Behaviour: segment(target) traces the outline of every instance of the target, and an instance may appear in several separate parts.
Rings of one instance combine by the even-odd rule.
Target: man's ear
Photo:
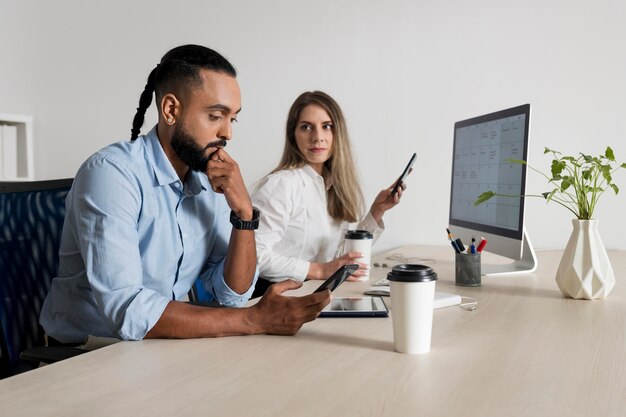
[[[177,116],[181,115],[180,114],[180,103],[174,94],[168,93],[161,98],[160,108],[160,112],[162,117],[166,124],[171,126],[176,123]]]

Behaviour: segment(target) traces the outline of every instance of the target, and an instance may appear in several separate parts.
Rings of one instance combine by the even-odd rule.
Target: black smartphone
[[[332,292],[334,290],[340,285],[351,275],[359,268],[359,264],[349,264],[341,267],[330,277],[321,284],[314,292],[319,292],[323,291],[327,289]]]
[[[392,197],[397,192],[400,185],[404,180],[409,173],[411,168],[414,163],[416,159],[416,153],[413,153],[413,154],[405,169],[404,170],[398,180],[394,186],[392,190]]]

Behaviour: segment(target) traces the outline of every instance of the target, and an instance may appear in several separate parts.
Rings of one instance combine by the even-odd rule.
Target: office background
[[[276,165],[283,147],[285,118],[290,104],[304,90],[322,89],[336,98],[345,112],[367,204],[398,176],[414,150],[419,157],[401,205],[386,215],[387,230],[374,250],[378,251],[409,243],[446,244],[445,228],[448,213],[453,125],[455,121],[529,102],[532,106],[529,163],[548,172],[550,159],[542,154],[544,145],[568,153],[599,153],[611,144],[619,161],[626,161],[626,53],[626,3],[620,0],[537,0],[413,1],[333,0],[221,1],[207,0],[66,1],[0,0],[0,113],[34,115],[35,179],[72,177],[82,161],[101,147],[129,136],[132,118],[148,74],[167,50],[182,43],[201,43],[222,52],[238,69],[244,107],[227,150],[238,160],[249,188]],[[536,198],[527,203],[527,228],[535,248],[563,248],[571,232],[570,213]],[[626,249],[624,211],[626,204],[626,171],[614,176],[623,193],[604,196],[596,213],[606,247]],[[527,192],[538,194],[550,188],[541,176],[529,173]],[[150,108],[143,133],[156,122],[156,111]]]

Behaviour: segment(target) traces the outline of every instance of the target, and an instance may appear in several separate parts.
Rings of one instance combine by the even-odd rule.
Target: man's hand
[[[213,153],[207,165],[206,174],[214,192],[223,193],[227,203],[239,218],[243,220],[252,220],[252,204],[244,182],[238,165],[223,148],[219,148],[216,152]]]
[[[252,202],[246,188],[238,164],[220,147],[211,156],[206,169],[206,174],[214,192],[223,193],[228,205],[241,220],[252,220],[253,214]],[[250,230],[238,230],[233,228],[231,233],[224,271],[225,282],[231,289],[239,294],[243,294],[251,285],[254,275],[257,260],[254,231]]]
[[[352,274],[347,280],[350,281],[358,281],[359,278],[367,274],[369,268],[366,264],[357,262],[356,259],[363,257],[363,254],[359,252],[349,252],[327,263],[310,263],[309,272],[307,276],[308,279],[324,280],[328,278],[340,268],[341,266],[349,264],[359,264],[359,269]]]
[[[317,318],[320,312],[330,301],[330,290],[299,297],[281,295],[286,291],[300,288],[303,283],[292,280],[286,280],[270,286],[258,303],[250,308],[252,324],[259,327],[262,333],[286,335],[295,335],[303,324]]]

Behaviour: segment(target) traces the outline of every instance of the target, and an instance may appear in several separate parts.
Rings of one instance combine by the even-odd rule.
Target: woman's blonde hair
[[[303,92],[293,103],[289,112],[286,125],[286,140],[281,161],[272,173],[286,169],[302,167],[308,162],[296,145],[295,132],[300,115],[303,109],[310,105],[317,105],[324,109],[330,117],[332,122],[333,141],[330,158],[323,164],[332,182],[332,186],[327,190],[327,206],[329,215],[334,219],[354,222],[359,221],[363,211],[364,201],[352,157],[351,147],[344,116],[338,104],[332,97],[321,91]]]

